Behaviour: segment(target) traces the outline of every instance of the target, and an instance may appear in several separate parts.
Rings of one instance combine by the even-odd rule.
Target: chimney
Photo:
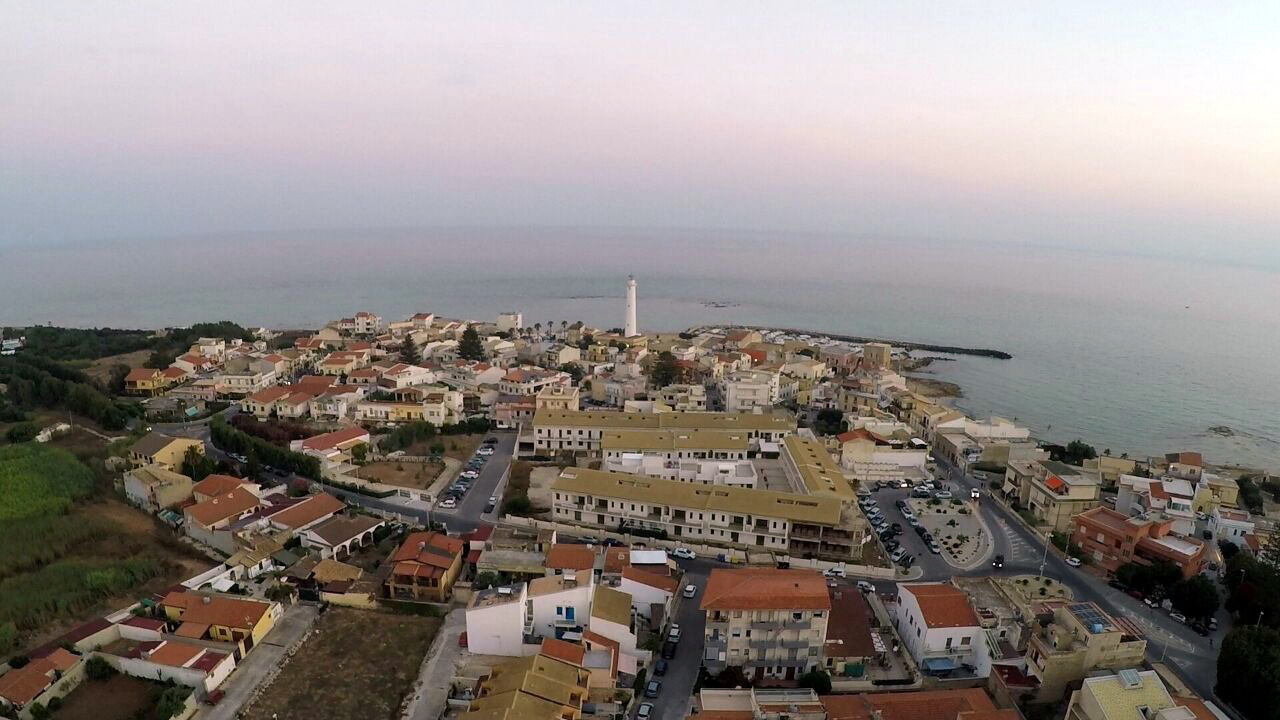
[[[208,604],[211,602],[211,598],[207,595],[203,595],[202,594],[201,599],[202,604]]]

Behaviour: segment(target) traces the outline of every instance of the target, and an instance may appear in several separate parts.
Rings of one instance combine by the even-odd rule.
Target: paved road
[[[445,710],[458,659],[462,652],[458,644],[459,635],[466,630],[465,609],[456,607],[446,617],[436,638],[424,659],[420,669],[414,695],[404,715],[408,720],[435,720]]]
[[[483,468],[471,489],[455,509],[451,510],[437,509],[431,512],[434,521],[446,523],[450,532],[455,534],[472,530],[481,524],[484,515],[484,508],[489,498],[497,494],[496,490],[511,461],[516,441],[515,432],[495,432],[490,435],[498,439],[498,443],[492,446],[495,451]],[[495,512],[501,509],[495,507]]]
[[[1220,629],[1206,638],[1196,634],[1188,627],[1169,618],[1166,613],[1149,608],[1143,603],[1109,586],[1102,580],[1084,571],[1070,567],[1055,552],[1046,552],[1046,544],[1001,504],[988,498],[988,489],[979,479],[966,476],[944,460],[938,458],[939,473],[945,472],[950,482],[967,494],[970,488],[979,487],[984,496],[979,508],[983,519],[994,534],[994,552],[1005,555],[1005,568],[997,571],[983,565],[964,575],[1016,575],[1040,572],[1042,565],[1046,576],[1057,579],[1072,590],[1075,598],[1096,603],[1110,614],[1131,619],[1140,625],[1147,634],[1147,658],[1153,661],[1163,660],[1176,671],[1184,683],[1202,697],[1212,699],[1216,675],[1216,654],[1227,631],[1227,615],[1220,610],[1219,619]],[[925,580],[945,580],[952,576],[948,575],[925,575]]]
[[[211,707],[204,706],[198,717],[204,720],[233,720],[247,703],[258,687],[278,670],[289,647],[298,641],[312,627],[318,616],[317,606],[303,603],[288,607],[278,623],[264,639],[249,652],[221,687],[225,695],[218,705]]]
[[[699,607],[708,576],[712,568],[728,566],[717,561],[699,558],[695,560],[677,560],[685,573],[681,586],[692,583],[698,587],[698,593],[692,600],[679,596],[673,620],[681,626],[682,639],[665,675],[656,679],[663,683],[658,699],[639,698],[634,707],[643,702],[654,703],[654,720],[682,720],[687,716],[692,698],[692,690],[701,669],[705,616]]]

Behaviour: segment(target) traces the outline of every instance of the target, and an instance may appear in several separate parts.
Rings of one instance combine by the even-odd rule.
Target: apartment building
[[[861,544],[869,530],[864,518],[837,498],[823,495],[809,496],[765,490],[716,485],[702,485],[628,474],[571,467],[565,469],[552,485],[554,518],[560,521],[604,529],[615,529],[621,526],[665,533],[672,538],[685,538],[694,542],[773,550],[799,555],[808,553],[836,559],[860,558]]]
[[[703,412],[707,410],[707,398],[705,386],[697,384],[672,384],[652,393],[653,399],[676,412]]]
[[[1143,516],[1130,517],[1105,507],[1097,507],[1073,517],[1072,542],[1080,546],[1091,561],[1110,572],[1127,563],[1149,564],[1160,561],[1172,563],[1180,568],[1184,579],[1192,577],[1200,572],[1207,559],[1207,546],[1198,539],[1173,533],[1173,521],[1166,518],[1151,519]]]
[[[925,674],[945,676],[955,674],[986,677],[990,670],[990,660],[981,623],[964,592],[953,585],[945,583],[905,583],[899,585],[893,621],[908,651]]]
[[[591,673],[587,669],[561,658],[541,653],[497,665],[478,684],[475,697],[467,710],[457,716],[462,720],[500,720],[535,719],[578,720],[582,718],[588,696]]]
[[[542,455],[560,452],[599,453],[604,432],[630,430],[716,430],[745,432],[750,447],[757,448],[760,442],[777,442],[796,431],[796,423],[792,417],[779,413],[637,413],[539,410],[533,420],[536,450]]]
[[[862,485],[872,485],[882,481],[899,482],[905,479],[911,480],[924,479],[926,475],[925,468],[928,461],[928,446],[921,440],[912,436],[908,427],[900,423],[878,422],[872,418],[858,417],[851,422],[852,429],[836,437],[839,449],[840,466]]]
[[[767,678],[794,680],[815,667],[822,667],[822,651],[826,641],[831,604],[824,579],[818,571],[763,568],[717,569],[711,571],[699,606],[707,614],[704,635],[704,664],[709,672],[718,673],[731,665],[741,667],[746,675],[758,681]]]
[[[600,444],[603,460],[617,460],[628,455],[651,456],[669,462],[697,459],[732,460],[747,460],[750,444],[747,433],[740,430],[675,430],[642,429],[638,430],[610,430],[602,433]]]
[[[711,459],[667,460],[658,455],[635,453],[626,453],[617,457],[604,459],[603,469],[613,472],[628,473],[684,482],[711,485],[727,485],[745,488],[755,488],[761,480],[751,460],[721,460]]]
[[[1027,674],[1039,681],[1036,702],[1055,702],[1062,698],[1068,686],[1083,679],[1099,669],[1117,670],[1141,664],[1145,656],[1146,642],[1140,629],[1128,619],[1112,617],[1092,602],[1059,605],[1054,610],[1052,619],[1048,624],[1033,623],[1026,654]]]
[[[580,407],[580,391],[578,387],[566,384],[555,384],[542,387],[536,394],[535,405],[535,410],[566,411],[578,411]]]
[[[841,470],[825,447],[814,439],[793,435],[784,438],[780,455],[784,471],[793,484],[804,488],[808,494],[833,497],[847,503],[854,502],[856,498],[855,489],[844,476]]]
[[[1100,505],[1100,477],[1098,472],[1056,461],[1042,460],[1032,464],[1033,474],[1025,485],[1027,500],[1021,504],[1034,515],[1040,525],[1047,526],[1056,532],[1068,532],[1071,527],[1071,518],[1075,515]]]
[[[498,391],[504,394],[521,395],[537,395],[542,388],[558,385],[570,385],[571,377],[566,373],[533,367],[524,367],[510,370],[503,375],[498,384]]]
[[[1172,522],[1172,532],[1184,535],[1193,535],[1196,530],[1195,500],[1196,488],[1192,481],[1175,477],[1151,478],[1129,475],[1121,475],[1117,484],[1116,511],[1128,515],[1139,515],[1160,516]]]

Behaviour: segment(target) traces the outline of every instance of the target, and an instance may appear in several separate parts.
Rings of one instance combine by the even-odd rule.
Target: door
[[[785,671],[785,680],[795,680],[796,669],[795,667],[787,667]]]

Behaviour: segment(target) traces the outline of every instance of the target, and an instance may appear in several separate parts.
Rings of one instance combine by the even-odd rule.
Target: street
[[[650,675],[647,679],[658,679],[663,683],[658,699],[638,698],[635,707],[644,702],[654,703],[654,711],[652,717],[656,720],[681,720],[687,716],[694,685],[701,670],[705,615],[700,609],[702,595],[711,569],[718,567],[727,567],[724,563],[700,557],[694,560],[675,560],[685,573],[680,588],[693,583],[698,589],[697,595],[691,599],[677,595],[674,622],[681,626],[682,638],[664,676],[656,677]],[[660,657],[659,651],[654,657]]]

